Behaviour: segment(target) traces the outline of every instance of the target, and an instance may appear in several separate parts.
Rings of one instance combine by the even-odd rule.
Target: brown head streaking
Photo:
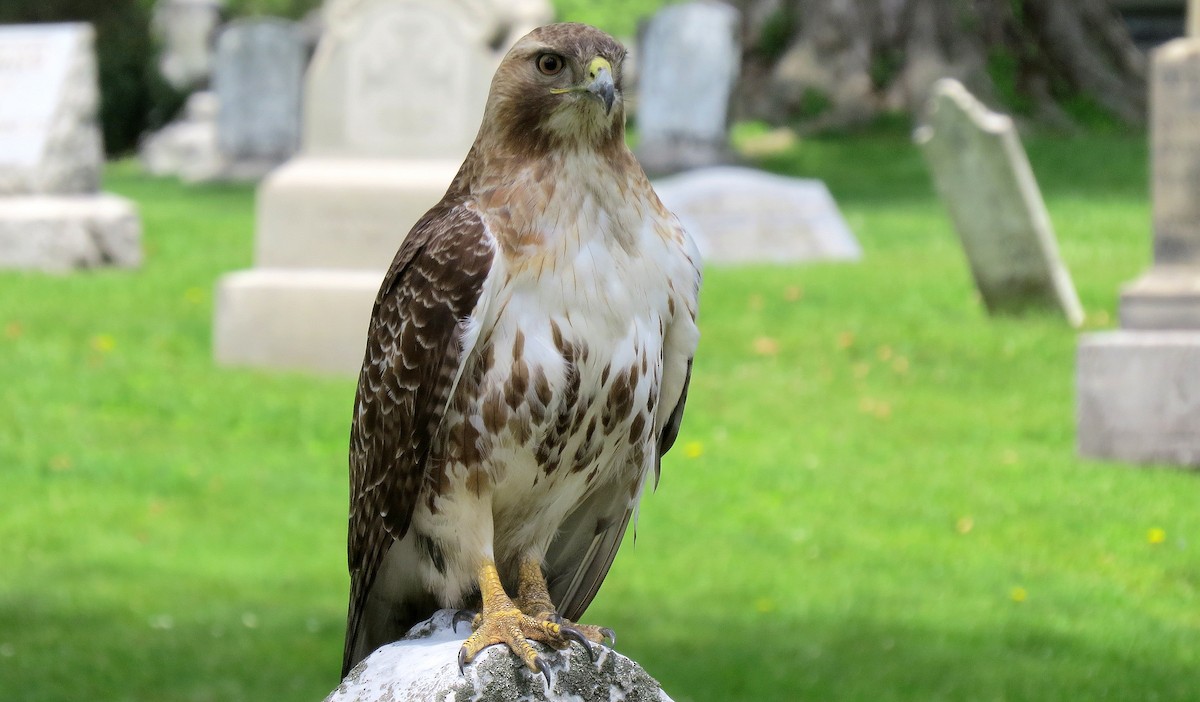
[[[625,49],[609,36],[584,24],[558,24],[536,29],[516,44],[496,71],[479,135],[445,197],[414,226],[401,246],[376,298],[355,405],[350,444],[351,496],[348,548],[351,588],[343,672],[441,607],[479,609],[459,658],[463,665],[489,644],[504,643],[532,670],[546,671],[529,638],[563,649],[574,639],[587,647],[612,635],[607,629],[574,623],[597,594],[647,482],[656,479],[660,459],[677,435],[698,334],[695,322],[700,276],[696,248],[658,199],[625,144],[621,67]]]

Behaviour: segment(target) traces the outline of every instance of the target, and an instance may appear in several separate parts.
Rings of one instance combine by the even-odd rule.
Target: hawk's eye
[[[537,67],[541,73],[548,76],[552,76],[561,72],[565,65],[563,58],[557,55],[546,53],[540,55],[537,60]]]

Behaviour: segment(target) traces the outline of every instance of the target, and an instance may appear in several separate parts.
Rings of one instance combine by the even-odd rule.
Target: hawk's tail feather
[[[572,621],[578,621],[597,593],[612,564],[630,520],[632,512],[627,487],[614,482],[599,489],[567,517],[559,531],[559,536],[551,545],[546,556],[544,567],[551,599],[560,614]]]
[[[368,594],[361,608],[357,610],[352,606],[348,617],[341,678],[345,678],[354,667],[380,647],[400,639],[416,624],[430,617],[440,607],[434,596],[426,592],[412,593],[398,601],[387,601],[373,592]]]

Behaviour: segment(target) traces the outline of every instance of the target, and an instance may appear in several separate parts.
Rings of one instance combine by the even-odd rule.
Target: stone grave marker
[[[650,175],[663,175],[687,169],[728,163],[733,160],[728,141],[730,102],[739,76],[741,59],[740,32],[740,14],[732,6],[712,0],[666,6],[647,23],[640,38],[638,52],[637,124],[639,136],[636,156]]]
[[[479,26],[459,3],[430,0],[362,0],[335,25],[329,27],[309,70],[304,101],[304,137],[301,155],[274,174],[260,190],[256,265],[300,268],[385,269],[411,224],[440,199],[469,149],[480,124],[491,76],[499,60],[487,43],[488,28]]]
[[[309,76],[305,102],[305,152],[312,155],[361,156],[408,159],[443,158],[450,154],[466,155],[479,127],[492,70],[498,62],[488,46],[478,23],[467,10],[472,3],[456,2],[439,3],[428,0],[366,0],[352,7],[357,11],[326,31],[335,35],[319,47]]]
[[[825,184],[818,180],[789,178],[741,167],[723,166],[695,170],[653,182],[661,200],[695,239],[706,264],[769,262],[781,263],[826,260],[859,260],[862,254],[860,246],[846,224]]]
[[[466,154],[479,127],[491,77],[502,56],[491,45],[503,28],[487,0],[332,0],[324,10],[326,28],[307,73],[304,90],[302,146],[299,155],[269,175],[259,188],[254,269],[228,275],[219,282],[214,339],[216,359],[221,363],[298,369],[350,374],[360,369],[371,306],[384,273],[409,228],[442,197]]]
[[[198,91],[189,95],[182,116],[156,132],[144,136],[139,145],[138,156],[143,169],[150,174],[160,176],[177,176],[185,182],[196,182],[217,180],[226,172],[228,164],[217,146],[217,126],[218,104],[216,96],[212,91]]]
[[[206,83],[212,70],[214,36],[219,25],[223,0],[158,0],[154,8],[152,26],[161,46],[159,61],[159,72],[175,89],[186,90]]]
[[[87,193],[98,190],[103,162],[103,150],[100,132],[95,120],[98,103],[91,28],[80,25],[24,25],[0,27],[0,111],[0,194],[54,193],[59,194]]]
[[[99,192],[104,155],[97,115],[99,99],[91,25],[84,24],[0,25],[0,267],[62,271],[100,265],[133,266],[141,262],[140,223],[130,202]]]
[[[1170,42],[1155,51],[1151,87],[1151,178],[1154,268],[1123,291],[1121,302],[1121,324],[1126,329],[1200,329],[1200,122],[1200,39]]]
[[[1151,76],[1151,179],[1154,264],[1147,273],[1121,291],[1120,330],[1083,336],[1077,354],[1077,406],[1079,451],[1084,456],[1142,463],[1166,463],[1200,468],[1200,37],[1193,36],[1167,43],[1153,52]]]
[[[936,189],[948,210],[966,253],[974,278],[989,313],[1017,312],[1034,307],[1057,307],[1072,326],[1079,326],[1083,320],[1083,312],[1069,273],[1060,258],[1052,226],[1029,162],[1009,117],[989,111],[955,79],[941,79],[933,88],[926,123],[914,133],[931,171]]]
[[[301,122],[301,97],[303,74],[307,57],[302,33],[295,22],[273,18],[257,18],[234,21],[222,30],[218,39],[213,75],[213,87],[218,103],[217,123],[218,145],[234,172],[245,170],[265,172],[294,155],[299,146]]]

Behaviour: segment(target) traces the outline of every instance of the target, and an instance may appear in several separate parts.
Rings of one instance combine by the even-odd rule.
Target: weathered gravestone
[[[713,0],[668,6],[656,14],[645,27],[639,42],[638,60],[637,123],[639,138],[636,154],[644,169],[651,175],[663,175],[691,168],[715,165],[732,161],[728,138],[730,103],[741,68],[740,14],[732,6]]]
[[[502,645],[488,647],[460,673],[457,661],[458,651],[470,630],[464,622],[455,630],[452,610],[441,610],[430,619],[415,626],[398,642],[383,646],[353,669],[324,702],[391,702],[399,700],[475,700],[479,702],[508,702],[512,700],[548,700],[556,702],[609,702],[614,699],[629,702],[671,702],[669,698],[652,677],[635,662],[608,647],[597,645],[594,662],[577,642],[567,650],[555,651],[535,643],[549,669],[552,685],[548,686],[540,674],[531,673]]]
[[[140,222],[131,204],[126,200],[99,192],[104,153],[97,118],[99,96],[91,26],[84,24],[0,26],[0,267],[60,271],[100,265],[134,266],[141,261]]]
[[[177,176],[187,183],[218,179],[226,169],[227,163],[217,146],[217,125],[218,105],[215,93],[208,91],[198,91],[188,97],[182,116],[156,132],[143,137],[138,150],[139,161],[146,172],[157,176]]]
[[[77,194],[94,192],[99,188],[104,157],[101,136],[95,119],[98,103],[92,29],[86,25],[24,25],[0,27],[0,93],[4,98],[0,103],[0,192],[7,195],[40,193]]]
[[[1151,189],[1153,200],[1153,240],[1154,266],[1148,273],[1123,291],[1120,312],[1122,327],[1129,329],[1200,329],[1200,38],[1172,42],[1155,51],[1151,89]]]
[[[159,72],[175,89],[186,90],[207,82],[212,68],[214,34],[220,22],[220,16],[223,0],[159,0],[155,5],[152,23],[161,48],[159,59]]]
[[[858,260],[862,254],[860,246],[847,226],[826,186],[819,180],[789,178],[740,167],[724,166],[696,170],[654,182],[654,187],[661,200],[695,239],[706,264],[769,262],[797,262],[823,260]]]
[[[1010,117],[989,111],[956,80],[943,78],[934,86],[926,121],[915,134],[932,174],[936,188],[951,217],[966,253],[977,286],[989,312],[1019,312],[1032,307],[1057,307],[1073,327],[1082,324],[1084,314],[1069,273],[1060,258],[1050,219],[1025,153]]]
[[[219,149],[228,162],[227,177],[259,177],[295,154],[300,142],[302,85],[307,52],[301,31],[295,22],[274,18],[236,20],[223,28],[218,39],[212,86],[218,101],[217,133]]]
[[[451,0],[470,17],[473,25],[480,27],[488,27],[491,34],[490,44],[494,47],[507,48],[533,29],[554,21],[555,10],[551,0]],[[325,0],[320,12],[322,25],[335,27],[344,26],[348,20],[361,11],[363,5],[375,0]]]
[[[261,185],[258,197],[255,268],[227,276],[219,282],[214,338],[216,358],[220,363],[354,373],[361,364],[370,309],[383,274],[409,228],[442,197],[471,145],[480,122],[490,80],[501,56],[490,47],[496,28],[491,21],[476,21],[470,0],[340,0],[327,7],[326,28],[306,77],[302,153],[272,173]]]
[[[1078,449],[1084,456],[1142,463],[1164,463],[1200,467],[1200,36],[1168,42],[1153,53],[1151,84],[1151,140],[1154,264],[1148,273],[1122,291],[1120,315],[1122,330],[1083,336],[1077,354]]]

